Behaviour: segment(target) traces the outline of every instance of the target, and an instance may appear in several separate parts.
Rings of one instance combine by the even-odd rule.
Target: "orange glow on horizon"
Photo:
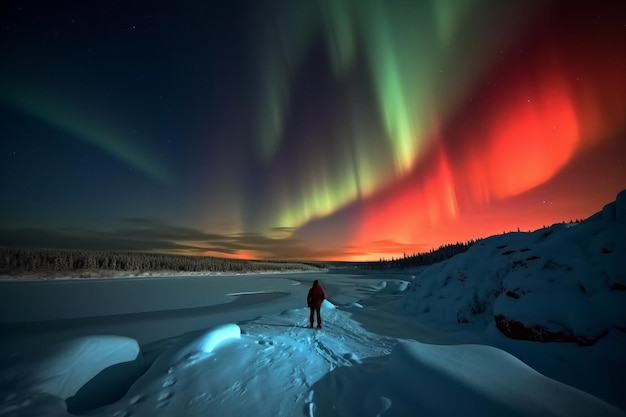
[[[239,250],[235,253],[230,253],[208,250],[197,255],[200,256],[204,256],[222,258],[228,259],[247,260],[259,260],[264,259],[263,256],[256,251],[250,250]]]

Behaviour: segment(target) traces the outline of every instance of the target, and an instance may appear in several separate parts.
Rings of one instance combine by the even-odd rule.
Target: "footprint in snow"
[[[162,408],[168,405],[169,405],[170,400],[174,395],[174,393],[170,391],[165,391],[161,393],[160,393],[157,398],[157,402],[156,407],[158,408]]]
[[[194,413],[206,411],[210,406],[211,401],[216,397],[213,394],[205,392],[200,392],[193,396],[188,402],[185,407],[186,409],[194,412]]]
[[[267,340],[263,339],[256,342],[260,345],[266,345],[273,346],[274,344],[275,343],[271,340],[269,339]]]
[[[229,390],[240,395],[244,394],[246,392],[246,388],[245,384],[240,383],[242,382],[236,381],[238,382],[233,383]]]
[[[177,381],[176,378],[170,377],[169,377],[165,379],[162,385],[163,388],[166,388],[175,385]]]
[[[164,401],[172,398],[174,394],[173,393],[172,391],[164,391],[160,393],[157,398],[157,401]]]
[[[131,397],[129,401],[129,404],[133,405],[136,404],[143,402],[145,400],[145,396],[141,395],[136,395],[132,397]]]
[[[202,352],[191,352],[193,353],[189,353],[186,355],[182,364],[185,368],[192,366],[198,362],[204,355],[204,353]]]
[[[255,366],[261,367],[262,366],[269,365],[267,364],[271,363],[271,359],[269,358],[262,358],[256,361],[255,362]]]

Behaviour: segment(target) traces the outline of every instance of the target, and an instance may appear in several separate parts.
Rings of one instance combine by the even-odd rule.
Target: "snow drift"
[[[31,393],[24,398],[14,397],[12,403],[36,402],[45,398],[56,398],[59,404],[74,412],[96,407],[118,399],[143,371],[143,358],[138,343],[133,339],[121,336],[105,335],[96,335],[69,340],[37,351],[23,353],[12,358],[12,363],[0,372],[0,388],[7,389],[26,388]]]

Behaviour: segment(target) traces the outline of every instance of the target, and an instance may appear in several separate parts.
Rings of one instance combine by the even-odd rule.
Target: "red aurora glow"
[[[383,257],[399,256],[399,249],[412,253],[436,245],[482,237],[520,227],[524,230],[539,228],[548,223],[587,217],[615,195],[605,196],[599,201],[589,199],[563,218],[564,212],[558,208],[532,208],[568,198],[570,191],[550,183],[576,158],[584,158],[587,152],[600,149],[607,140],[624,133],[626,85],[624,54],[617,55],[611,45],[586,49],[584,55],[580,50],[556,43],[533,54],[523,54],[517,59],[502,63],[475,92],[472,98],[448,121],[448,125],[425,160],[436,161],[419,163],[412,175],[368,201],[366,213],[360,220],[357,235],[350,245],[356,249],[354,259],[372,259],[374,254]],[[385,240],[398,242],[393,252],[387,252],[388,245],[377,250],[374,241]],[[608,188],[618,189],[625,179],[609,178]],[[580,182],[580,191],[592,185],[584,177]],[[539,192],[549,195],[549,201],[537,197]],[[422,249],[413,242],[429,242]],[[568,183],[575,189],[577,184]]]

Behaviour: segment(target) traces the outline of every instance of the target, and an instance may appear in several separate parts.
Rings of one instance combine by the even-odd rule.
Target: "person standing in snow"
[[[317,328],[321,328],[321,313],[320,315],[321,306],[325,298],[325,293],[323,288],[319,285],[319,281],[315,280],[313,284],[308,293],[307,300],[307,304],[310,309],[310,327],[313,328],[314,320],[314,313],[317,312]]]

